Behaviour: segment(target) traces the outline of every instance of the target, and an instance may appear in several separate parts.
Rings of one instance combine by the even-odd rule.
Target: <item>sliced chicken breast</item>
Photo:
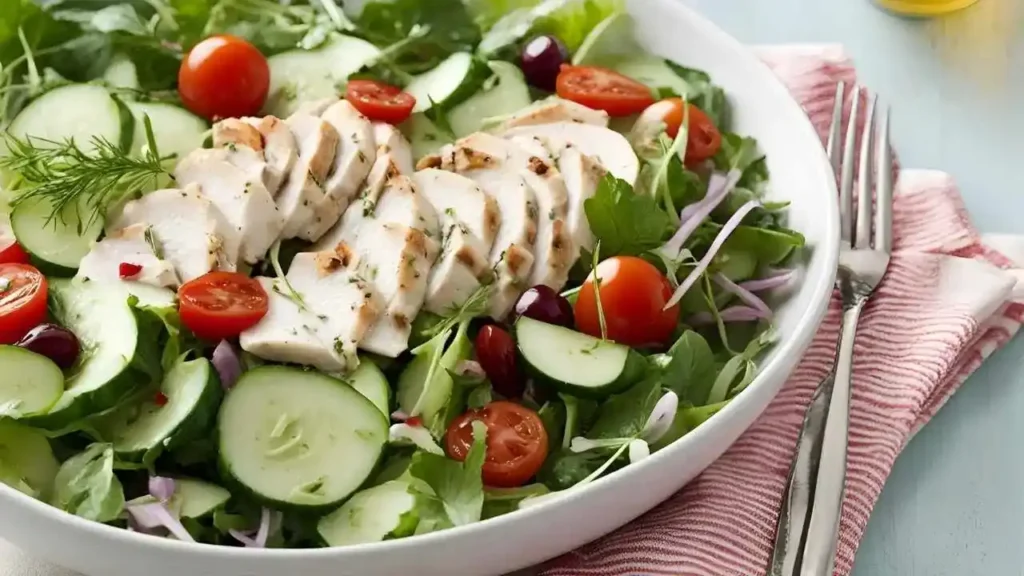
[[[466,242],[477,242],[476,247],[486,258],[501,226],[501,214],[496,200],[487,194],[472,180],[456,173],[434,168],[427,168],[414,173],[413,180],[419,193],[423,195],[434,208],[441,222],[442,231],[456,224],[465,227],[471,236]]]
[[[90,251],[80,262],[77,277],[86,278],[93,281],[118,282],[125,280],[140,282],[156,286],[176,288],[179,284],[178,276],[172,264],[160,257],[162,251],[150,226],[146,224],[138,223],[108,234],[100,241],[95,243]],[[126,277],[121,274],[122,264],[132,264],[140,267],[137,273]]]
[[[356,271],[360,263],[351,249],[342,243],[334,250],[313,253],[309,252],[297,254],[286,275],[292,288],[301,294],[305,307],[324,323],[323,333],[328,334],[333,352],[341,358],[349,369],[354,369],[358,363],[357,348],[384,312],[384,302],[377,297],[370,282],[363,279]]]
[[[553,98],[541,101],[515,114],[503,123],[502,128],[506,130],[517,127],[560,122],[568,122],[588,124],[603,127],[607,127],[609,123],[609,115],[604,111],[592,109],[586,106],[567,100],[559,98]]]
[[[414,165],[411,145],[402,133],[393,125],[380,122],[373,123],[374,139],[377,146],[377,156],[390,154],[391,160],[398,169],[400,174],[411,175],[414,170]]]
[[[639,170],[639,161],[627,139],[619,133],[604,127],[586,124],[566,122],[534,125],[514,128],[505,132],[505,136],[510,137],[525,136],[539,138],[556,158],[565,148],[576,147],[583,153],[596,159],[614,176],[635,185]]]
[[[239,147],[253,150],[266,165],[261,173],[263,183],[271,194],[276,196],[281,186],[289,174],[297,158],[297,144],[293,135],[284,122],[273,116],[262,117],[228,118],[213,125],[213,142],[215,147],[233,150]]]
[[[325,322],[309,311],[302,309],[288,293],[283,281],[264,277],[256,278],[269,296],[268,312],[257,325],[240,333],[239,342],[242,349],[266,360],[312,366],[325,372],[341,372],[346,370],[349,364],[343,355],[335,352],[330,332]]]
[[[192,152],[179,163],[174,172],[175,180],[184,185],[194,184],[198,186],[202,195],[213,203],[240,237],[238,253],[242,261],[252,264],[261,259],[280,234],[283,227],[283,220],[273,198],[260,179],[234,163],[237,159],[237,153],[222,149],[200,149]]]
[[[336,129],[340,139],[331,170],[324,184],[325,201],[334,203],[341,213],[346,209],[367,176],[376,158],[376,145],[372,123],[346,100],[340,100],[324,111],[321,118]]]
[[[440,255],[430,274],[427,286],[424,307],[432,313],[443,315],[463,305],[482,284],[493,281],[493,274],[490,269],[488,261],[474,246],[475,242],[464,226],[456,224],[449,227],[446,232]]]
[[[334,160],[339,141],[338,133],[330,124],[318,117],[302,114],[293,114],[286,122],[298,144],[298,157],[286,182],[276,200],[284,221],[281,238],[299,238],[314,241],[333,225],[341,214],[341,210],[329,203],[325,203],[326,196],[322,186],[326,179]]]
[[[239,260],[241,236],[237,229],[230,225],[219,209],[208,199],[199,193],[199,186],[190,186],[183,189],[163,189],[152,192],[139,199],[128,202],[122,209],[118,218],[111,223],[108,233],[114,234],[118,230],[139,224],[149,226],[150,232],[161,249],[163,258],[172,264],[181,282],[187,282],[215,269],[234,271]]]
[[[573,239],[575,254],[573,260],[577,259],[581,248],[592,252],[595,240],[590,228],[585,208],[585,201],[594,196],[601,181],[607,173],[604,167],[596,160],[582,153],[578,148],[571,147],[563,150],[558,160],[558,165],[565,181],[569,199],[566,221],[569,233]]]

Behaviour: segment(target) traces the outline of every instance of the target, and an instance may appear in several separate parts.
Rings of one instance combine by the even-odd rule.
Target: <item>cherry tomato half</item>
[[[556,91],[559,97],[570,100],[594,109],[604,110],[612,116],[626,116],[641,112],[655,101],[651,91],[647,86],[630,78],[606,68],[594,67],[563,65],[556,81]]]
[[[17,263],[26,264],[30,262],[29,256],[17,241],[13,239],[0,239],[0,264],[11,263]],[[8,242],[5,246],[3,242]]]
[[[179,312],[182,323],[196,335],[207,340],[219,340],[236,336],[255,325],[265,316],[268,310],[269,298],[259,282],[242,274],[231,272],[210,272],[181,286],[178,291],[180,306]]]
[[[665,310],[664,306],[672,296],[673,290],[667,278],[653,265],[638,257],[619,256],[604,260],[597,267],[600,297],[605,319],[608,339],[632,346],[657,346],[665,343],[674,332],[679,318],[679,304]],[[581,287],[574,310],[577,330],[598,337],[602,335],[592,274]]]
[[[408,118],[416,104],[416,98],[394,86],[371,80],[353,80],[348,83],[346,90],[346,99],[360,112],[372,120],[380,121],[392,124],[399,124]]]
[[[45,277],[34,266],[18,263],[0,264],[0,344],[13,344],[46,319],[47,309],[48,285]]]
[[[687,137],[686,162],[699,162],[712,157],[717,153],[721,146],[722,139],[721,134],[710,118],[699,108],[689,103],[689,127]],[[664,117],[666,132],[672,138],[676,137],[683,121],[683,100],[679,98],[672,98],[662,101],[672,103]]]
[[[479,410],[471,410],[456,418],[449,426],[446,436],[447,455],[456,460],[465,461],[473,442],[472,423],[479,420],[487,426],[487,443],[486,456],[482,471],[483,484],[494,487],[515,487],[523,485],[539,471],[548,454],[548,436],[540,417],[531,409],[509,401],[494,401]]]
[[[207,38],[194,46],[184,59],[179,70],[178,79],[178,92],[186,108],[198,115],[213,121],[224,118],[256,115],[260,111],[268,95],[270,74],[266,58],[255,46],[240,38],[228,35],[215,35]]]

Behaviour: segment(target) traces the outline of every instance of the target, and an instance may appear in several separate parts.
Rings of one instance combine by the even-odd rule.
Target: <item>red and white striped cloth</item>
[[[897,181],[894,221],[894,253],[888,274],[863,314],[856,341],[847,476],[835,575],[849,574],[870,514],[896,458],[911,436],[922,427],[987,356],[1007,342],[1024,322],[1024,299],[1015,287],[1021,265],[994,249],[972,228],[955,184],[948,175],[934,171],[902,170]],[[718,461],[668,501],[612,534],[548,563],[540,572],[545,576],[694,575],[751,576],[764,574],[772,546],[777,513],[804,413],[816,386],[832,365],[838,333],[839,309],[836,301],[796,372],[759,419]],[[835,85],[840,79],[850,86],[857,80],[853,66],[837,45],[760,48],[759,52],[802,104],[824,140],[830,122]]]

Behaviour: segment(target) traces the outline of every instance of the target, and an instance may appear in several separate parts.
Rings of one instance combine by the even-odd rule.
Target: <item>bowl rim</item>
[[[341,547],[305,548],[246,548],[181,541],[170,538],[159,538],[84,519],[56,508],[0,483],[0,505],[9,504],[26,507],[50,520],[76,529],[91,531],[98,537],[109,538],[119,545],[153,547],[169,552],[199,555],[219,556],[226,560],[243,557],[247,559],[304,559],[401,552],[423,546],[436,545],[468,533],[481,530],[500,530],[507,524],[520,522],[529,517],[544,514],[548,508],[583,498],[596,487],[628,482],[632,477],[673,457],[689,445],[701,443],[711,433],[710,426],[701,426],[642,461],[596,480],[585,487],[558,498],[493,518],[436,532],[409,537]],[[795,355],[801,356],[811,342],[827,310],[838,263],[839,243],[839,213],[837,201],[826,203],[827,209],[823,215],[825,233],[814,249],[824,260],[815,276],[807,275],[801,281],[814,287],[796,322],[792,337],[774,344],[772,359],[760,368],[752,383],[710,420],[721,420],[717,414],[727,415],[741,410],[743,405],[753,401],[752,394],[768,380],[788,378],[788,374],[780,374],[795,365],[799,358],[787,368],[787,361]],[[674,0],[643,0],[658,3],[676,20],[688,20],[715,39],[718,48],[731,52],[735,59],[748,61],[759,85],[785,104],[787,114],[794,117],[792,127],[796,139],[820,142],[820,138],[809,118],[778,77],[749,48],[688,6]],[[825,149],[820,148],[816,164],[808,161],[808,169],[817,171],[826,193],[838,199],[837,187]]]

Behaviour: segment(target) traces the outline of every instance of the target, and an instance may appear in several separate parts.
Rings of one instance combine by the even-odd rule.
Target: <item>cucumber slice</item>
[[[208,432],[215,415],[222,392],[219,380],[209,361],[204,358],[190,361],[181,360],[170,369],[163,380],[160,391],[167,401],[159,406],[154,399],[148,399],[140,404],[128,405],[103,418],[97,426],[105,438],[110,439],[116,453],[125,459],[153,461],[163,450],[176,448],[201,437]]]
[[[79,264],[103,231],[104,222],[102,218],[96,218],[85,226],[81,225],[79,214],[86,211],[67,207],[60,216],[48,221],[52,209],[50,201],[33,199],[17,204],[11,215],[11,225],[16,238],[30,255],[33,263],[44,273],[59,276],[68,276],[73,275]]]
[[[570,395],[581,397],[602,397],[623,391],[642,378],[646,368],[646,362],[643,356],[628,346],[598,339],[570,329],[542,322],[523,316],[516,323],[514,327],[518,350],[528,369],[533,376]]]
[[[25,420],[31,425],[51,429],[61,429],[88,416],[97,415],[116,406],[140,387],[150,384],[160,374],[161,337],[157,322],[150,314],[129,305],[127,293],[115,285],[55,278],[48,281],[52,308],[61,323],[74,332],[81,342],[83,353],[78,364],[69,373],[63,394],[48,413]],[[139,338],[144,329],[145,337]]]
[[[411,535],[418,525],[417,498],[409,484],[401,481],[391,481],[357,493],[336,511],[320,519],[316,528],[320,536],[328,546],[335,547],[382,541]]]
[[[202,148],[210,127],[206,121],[180,107],[165,103],[149,102],[127,102],[128,106],[135,118],[135,128],[133,133],[132,148],[133,153],[139,154],[146,143],[146,137],[143,119],[143,115],[148,115],[152,124],[155,141],[159,152],[162,156],[174,153],[179,160],[194,149]]]
[[[344,380],[361,394],[372,402],[383,413],[386,418],[390,418],[390,403],[391,391],[390,386],[383,372],[372,362],[361,358],[358,368]]]
[[[678,94],[685,96],[693,92],[692,87],[669,67],[663,59],[649,54],[645,54],[628,59],[622,60],[609,67],[615,71],[641,82],[653,90],[657,90],[661,88],[667,88]]]
[[[90,150],[93,138],[102,138],[127,150],[131,143],[132,117],[125,107],[102,86],[83,84],[74,84],[53,89],[33,101],[20,112],[10,124],[9,133],[17,138],[24,139],[60,141],[72,139],[85,150]]]
[[[455,107],[448,114],[448,119],[453,131],[457,137],[462,137],[477,131],[483,127],[485,120],[509,115],[528,107],[532,102],[528,86],[521,70],[518,66],[504,61],[491,61],[488,66],[493,75],[485,81],[480,91]]]
[[[490,73],[490,69],[469,53],[457,52],[448,57],[433,69],[418,76],[405,87],[405,91],[415,97],[416,105],[413,112],[423,112],[437,105],[450,107],[466,99],[477,91]]]
[[[17,376],[0,379],[0,417],[10,417],[17,418],[33,416],[47,412],[59,399],[64,390],[64,376],[60,368],[52,361],[44,356],[16,346],[0,346],[0,364],[6,373]]]
[[[111,60],[102,76],[103,81],[109,86],[116,88],[121,88],[131,90],[140,90],[140,84],[138,80],[137,68],[128,56],[122,53],[118,53]]]
[[[50,495],[59,466],[46,437],[38,431],[9,420],[0,419],[0,481],[25,494],[46,501]]]
[[[634,33],[635,21],[628,13],[621,12],[612,15],[597,24],[586,37],[573,56],[571,64],[579,66],[606,66],[613,62],[645,52],[636,42]]]
[[[302,103],[327,98],[335,98],[342,92],[349,76],[379,56],[380,50],[365,40],[337,34],[321,47],[315,50],[293,50],[272,56],[268,60],[271,76],[269,95],[264,108],[265,113],[284,118],[295,112]]]
[[[217,509],[222,507],[231,499],[230,491],[211,483],[199,480],[186,478],[175,478],[175,491],[168,503],[168,507],[173,512],[177,512],[178,516],[184,518],[201,518],[213,513]]]
[[[297,508],[314,511],[336,506],[358,489],[372,472],[387,441],[389,423],[376,406],[351,387],[336,379],[320,373],[281,366],[264,366],[245,373],[227,395],[220,410],[218,430],[220,464],[225,477],[256,498],[273,506]]]

